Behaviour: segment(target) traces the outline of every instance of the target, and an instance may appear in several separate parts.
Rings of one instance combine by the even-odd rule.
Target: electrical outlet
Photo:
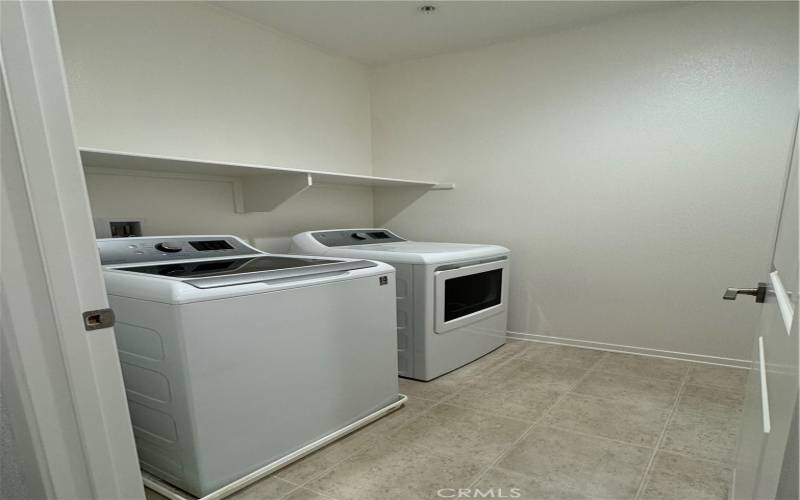
[[[124,218],[94,218],[95,233],[97,238],[110,238],[131,237],[142,236],[142,220],[130,218],[122,219]]]

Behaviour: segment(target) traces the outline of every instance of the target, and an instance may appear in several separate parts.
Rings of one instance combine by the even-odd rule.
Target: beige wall
[[[57,21],[64,54],[79,145],[85,147],[195,158],[366,174],[371,172],[370,114],[367,70],[355,62],[330,56],[268,28],[199,2],[60,2],[56,4]],[[316,187],[287,202],[272,213],[234,215],[231,185],[218,182],[91,175],[87,176],[93,212],[97,217],[144,217],[146,234],[203,233],[231,233],[253,239],[281,240],[266,248],[281,249],[291,234],[313,227],[363,226],[372,224],[372,195],[370,190]]]
[[[510,328],[517,332],[709,356],[748,358],[757,307],[749,303],[724,303],[719,299],[725,286],[748,286],[762,279],[794,110],[797,105],[796,7],[792,4],[711,3],[673,7],[486,48],[383,67],[373,72],[226,12],[198,3],[64,2],[56,6],[80,146],[169,155],[456,182],[457,190],[430,192],[388,218],[384,201],[415,197],[375,195],[375,221],[414,239],[500,243],[514,251]],[[235,214],[230,184],[212,181],[88,175],[88,187],[95,216],[144,218],[146,234],[231,233],[247,237],[269,250],[284,250],[291,234],[308,229],[372,225],[373,192],[356,188],[314,187],[269,213]]]
[[[497,243],[508,246],[513,253],[509,328],[518,332],[710,356],[749,358],[758,307],[748,301],[721,302],[725,286],[751,286],[763,279],[797,100],[797,12],[795,3],[707,3],[660,10],[536,38],[383,67],[374,72],[372,84],[374,174],[438,179],[456,183],[456,191],[429,193],[386,224],[413,239]]]

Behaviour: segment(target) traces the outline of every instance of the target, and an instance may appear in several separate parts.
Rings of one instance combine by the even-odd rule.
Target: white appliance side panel
[[[396,264],[396,294],[397,316],[397,348],[398,370],[399,375],[406,377],[413,376],[415,365],[414,361],[415,331],[416,326],[415,317],[416,308],[414,298],[414,281],[413,266],[409,264]]]
[[[192,420],[196,422],[196,443],[202,491],[207,492],[324,436],[384,406],[398,395],[395,287],[395,273],[386,273],[387,281],[383,286],[377,276],[292,289],[281,292],[188,304],[180,307],[188,372]]]
[[[140,464],[143,469],[187,490],[199,480],[193,438],[193,426],[189,412],[187,373],[183,353],[181,325],[177,313],[177,308],[168,304],[110,295],[109,302],[116,315],[115,335]]]

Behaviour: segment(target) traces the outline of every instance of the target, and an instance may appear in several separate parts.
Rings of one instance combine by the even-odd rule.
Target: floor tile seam
[[[677,451],[667,448],[659,447],[658,452],[669,453],[682,456],[682,457],[713,463],[731,468],[734,468],[736,464],[735,457],[726,462],[724,459],[712,459],[705,456],[697,455],[692,455],[691,452],[685,452]]]
[[[664,383],[671,383],[676,385],[680,385],[685,377],[683,375],[679,378],[673,379],[667,379],[650,376],[641,375],[637,375],[629,373],[621,373],[617,371],[613,371],[596,366],[590,369],[596,373],[602,373],[608,375],[613,375],[635,379],[640,379]]]
[[[472,488],[494,467],[517,445],[525,439],[536,426],[540,424],[561,401],[566,398],[569,393],[573,389],[585,378],[589,375],[590,371],[589,369],[580,377],[546,410],[513,442],[504,448],[492,462],[479,473],[467,487]]]
[[[634,405],[638,400],[633,399],[629,398],[628,399],[620,397],[608,397],[582,393],[580,392],[571,391],[569,394],[575,396],[587,399],[592,399],[599,400],[611,403],[628,403],[632,401]],[[672,402],[671,404],[660,406],[653,405],[660,410],[666,411],[672,409]]]
[[[688,408],[683,408],[679,406],[675,413],[675,416],[679,415],[687,414],[695,416],[701,416],[712,419],[719,420],[730,420],[730,418],[726,416],[713,412],[709,412]],[[740,412],[739,417],[740,418],[743,416]]]
[[[397,434],[400,430],[405,428],[411,424],[417,421],[422,417],[430,413],[437,407],[445,403],[442,401],[440,401],[423,410],[420,410],[418,414],[411,416],[405,421],[400,423],[395,427],[389,430],[387,434]]]
[[[745,387],[738,389],[734,389],[729,387],[710,384],[699,383],[687,381],[687,386],[697,387],[707,389],[712,389],[730,394],[737,394],[735,395],[743,394]]]
[[[545,428],[549,428],[596,439],[633,447],[640,448],[652,451],[655,448],[655,444],[651,446],[613,438],[601,435],[565,427],[559,425],[543,422],[539,425]]]
[[[604,351],[602,355],[597,358],[587,369],[587,371],[590,371],[596,368],[602,361],[606,356],[604,355],[609,351]]]
[[[557,360],[549,360],[531,359],[524,357],[516,357],[515,360],[538,365],[544,365],[550,367],[574,369],[584,371],[592,369],[588,368],[584,364],[568,362],[569,363],[560,362]],[[593,366],[601,360],[599,359],[592,362],[590,366]]]
[[[685,458],[714,465],[720,466],[728,468],[732,468],[733,463],[723,461],[706,458],[668,449],[660,448],[657,450],[657,454],[660,453],[679,456]]]
[[[522,472],[516,471],[497,465],[496,465],[491,468],[513,476],[517,476],[521,479],[527,480],[536,481],[538,478]],[[570,486],[562,486],[561,489],[579,495],[585,495],[585,492],[577,488]],[[549,500],[555,500],[553,499],[546,499]]]
[[[373,443],[368,442],[360,446],[351,453],[348,454],[341,459],[336,461],[329,466],[318,472],[310,476],[306,481],[302,482],[299,487],[309,489],[317,493],[322,493],[307,486],[311,483],[321,478],[341,465],[345,462],[362,453]],[[399,426],[397,429],[393,429],[392,432],[399,430]],[[390,436],[384,439],[392,439]]]
[[[460,393],[462,389],[458,389],[444,396],[440,399],[438,400],[434,406],[445,403],[453,399]]]
[[[710,458],[706,455],[692,455],[691,451],[677,451],[669,448],[659,447],[658,450],[659,452],[672,453],[679,455],[683,457],[690,458],[697,460],[703,460],[707,462],[712,462],[732,468],[736,466],[736,457],[734,456],[727,460],[719,458]],[[736,451],[735,449],[731,451]]]
[[[516,356],[521,353],[516,354],[511,356],[507,359],[498,362],[497,366],[491,367],[477,373],[469,377],[464,381],[457,384],[453,391],[447,394],[437,401],[437,404],[445,402],[448,400],[452,399],[463,391],[467,389],[472,380],[479,376],[486,376],[498,370],[510,362]]]
[[[401,429],[406,427],[416,421],[421,417],[429,413],[436,407],[443,403],[443,401],[438,401],[430,400],[426,399],[426,401],[434,403],[427,408],[419,411],[416,415],[409,415],[409,417],[392,428],[389,431],[390,434],[394,434]],[[425,399],[423,398],[417,398],[420,399]]]
[[[526,350],[523,350],[512,355],[507,359],[501,362],[496,366],[478,374],[470,378],[474,378],[480,375],[488,375],[497,371],[501,368],[507,365],[514,360],[520,360],[528,363],[543,364],[551,367],[580,369],[583,371],[581,378],[585,377],[602,359],[602,356],[593,362],[589,367],[583,368],[579,366],[567,365],[559,365],[555,362],[551,363],[546,361],[542,362],[536,362],[522,357]],[[457,391],[450,395],[454,396],[467,389],[468,384],[464,383]],[[571,391],[577,384],[576,382],[567,392]]]
[[[346,454],[342,459],[336,461],[328,467],[312,475],[305,481],[301,483],[297,486],[306,488],[308,484],[318,479],[351,458],[361,453],[371,445],[374,439],[381,439],[373,434],[377,434],[377,431],[373,429],[368,431],[364,436],[368,441],[359,446],[350,453]],[[391,429],[390,433],[394,433],[410,422],[405,422],[400,424],[395,428]],[[297,482],[288,480],[282,477],[276,476],[278,478],[293,484],[298,484]],[[418,415],[415,417],[410,417],[409,420],[413,420],[422,415]],[[340,441],[332,441],[331,446]],[[340,439],[344,439],[348,436],[354,435],[352,433]],[[311,455],[307,455],[309,458]]]
[[[479,472],[476,476],[467,486],[469,488],[474,488],[486,474],[490,470],[498,464],[506,454],[524,439],[536,425],[536,422],[527,427],[519,437],[502,450],[494,460],[493,460]]]
[[[419,399],[430,402],[439,404],[440,400],[438,399],[434,399],[413,395],[406,395],[409,399],[413,398],[414,399]]]
[[[248,485],[244,488],[238,490],[231,494],[232,497],[238,493],[240,493],[262,482],[270,479],[274,479],[283,482],[287,483],[293,487],[287,492],[277,497],[277,500],[281,500],[287,497],[302,487],[295,482],[291,481],[278,477],[274,475],[268,475],[263,478]]]
[[[516,422],[530,424],[534,423],[537,419],[530,420],[521,418],[517,416],[508,415],[503,413],[497,413],[488,411],[483,409],[475,408],[466,405],[449,402],[441,402],[435,406],[442,405],[450,406],[464,410],[472,411],[487,416],[496,417],[514,421]]]
[[[711,387],[701,387],[697,385],[691,385],[687,384],[683,392],[685,397],[691,397],[703,399],[705,402],[707,399],[701,396],[691,395],[685,390],[690,387],[698,387],[702,389],[711,389]],[[731,399],[727,401],[740,404],[744,404],[744,394],[742,394],[741,397],[737,397],[736,399]],[[717,391],[719,392],[723,392],[727,395],[732,395],[737,394],[733,392],[723,391]],[[723,405],[726,403],[711,403],[717,405]]]
[[[673,386],[676,390],[682,383],[684,379],[684,375],[677,379],[667,379],[642,375],[638,375],[629,373],[622,373],[605,369],[601,367],[594,366],[589,370],[596,374],[621,378],[626,380],[641,381],[651,383],[662,386]]]
[[[327,499],[332,500],[337,500],[337,498],[323,491],[313,488],[306,486],[301,486],[292,492],[281,498],[278,500],[282,500],[288,497],[288,496],[301,489],[305,489],[322,496]]]
[[[605,357],[601,356],[590,365],[578,380],[574,382],[569,389],[565,392],[538,418],[533,422],[508,416],[502,416],[518,422],[531,424],[518,439],[505,448],[493,462],[473,480],[473,485],[483,477],[485,473],[503,458],[516,444],[520,442],[529,434],[531,430],[544,420],[556,406],[564,400],[596,367]],[[452,399],[466,388],[466,384],[459,384],[463,386],[457,390],[438,399],[415,396],[412,397],[433,403],[430,407],[422,411],[417,415],[400,424],[389,432],[394,434],[430,412],[436,407],[443,404],[463,408],[480,413],[488,414],[479,410],[448,403]],[[279,477],[277,478],[297,486],[292,492],[300,488],[306,488],[320,494],[326,495],[306,486],[310,483],[318,479],[351,458],[363,452],[371,443],[364,444],[327,468],[313,475],[299,485],[295,482]],[[515,359],[520,359],[526,350],[522,350],[510,356],[493,367],[473,375],[470,379],[497,371]],[[449,457],[449,454],[436,451],[437,454]],[[418,449],[428,449],[412,444],[411,446]],[[377,431],[372,430],[370,434]]]
[[[275,477],[276,479],[280,479],[280,480],[291,484],[298,487],[302,486],[302,484],[300,484],[295,481],[290,480],[288,479],[280,478],[276,476]],[[269,476],[268,476],[266,477],[271,477]]]
[[[679,407],[676,414],[686,414],[707,416],[708,417],[721,420],[729,420],[729,416],[722,415],[723,412],[717,412],[714,408],[710,411],[701,410],[683,407]],[[732,411],[730,417],[737,416],[732,414],[737,414],[740,419],[743,415],[742,413],[744,409],[737,411]]]
[[[446,458],[457,458],[460,456],[466,456],[462,453],[450,453],[432,447],[428,447],[404,440],[400,437],[395,435],[387,436],[382,440],[383,443],[387,442],[391,442],[410,447],[414,449],[431,453]],[[366,447],[361,449],[355,454],[348,456],[349,457],[336,465],[338,466],[343,462],[356,456],[356,454],[360,454],[364,452]]]
[[[284,494],[279,496],[277,500],[282,500],[286,498],[297,491],[303,487],[292,482],[279,478],[276,477],[276,479],[281,479],[281,480],[291,484],[293,486],[294,486],[291,490]],[[253,483],[256,484],[258,483]]]
[[[688,380],[689,369],[687,368],[681,380],[681,384],[674,398],[673,404],[660,433],[646,467],[640,480],[640,483],[633,500],[640,500],[641,496],[644,492],[649,482],[649,476],[655,462],[655,458],[663,443],[668,428],[671,423],[679,405],[683,393]]]
[[[501,360],[494,366],[485,369],[472,376],[467,380],[472,379],[478,376],[484,376],[488,375],[497,371],[501,368],[506,365],[511,361],[520,357],[525,351],[524,349],[519,352],[512,354]]]

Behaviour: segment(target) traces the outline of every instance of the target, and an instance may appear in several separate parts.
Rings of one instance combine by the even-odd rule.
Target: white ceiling
[[[233,1],[211,2],[218,6],[311,43],[327,52],[350,58],[371,66],[473,48],[522,37],[541,34],[645,9],[660,7],[671,2],[643,1],[624,2],[608,1],[573,2],[569,1],[450,1],[425,2],[409,1]],[[421,5],[436,5],[437,11],[431,14],[424,14],[418,10]]]

